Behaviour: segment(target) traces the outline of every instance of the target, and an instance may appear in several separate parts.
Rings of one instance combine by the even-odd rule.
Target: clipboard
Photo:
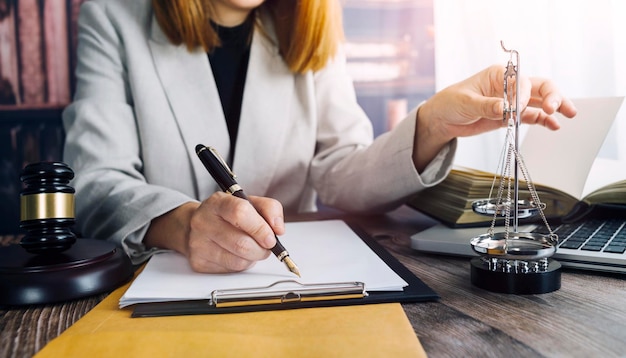
[[[439,295],[416,276],[384,248],[356,224],[346,221],[347,225],[363,240],[365,244],[408,284],[402,291],[383,291],[367,292],[367,288],[360,282],[344,282],[315,285],[308,284],[294,289],[292,284],[282,288],[283,281],[266,287],[258,287],[230,290],[217,290],[212,293],[210,299],[163,302],[141,303],[135,305],[131,314],[132,318],[149,317],[231,313],[279,310],[305,308],[372,304],[383,303],[408,303],[434,301],[439,299]]]

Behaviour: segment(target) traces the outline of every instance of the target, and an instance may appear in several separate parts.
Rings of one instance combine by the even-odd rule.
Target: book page
[[[619,112],[599,153],[593,164],[586,183],[584,191],[585,196],[598,188],[621,181],[626,180],[626,141],[623,140],[626,138],[626,105],[623,105]]]
[[[284,280],[295,280],[303,284],[350,282],[364,282],[366,291],[400,291],[408,284],[392,270],[365,243],[345,222],[337,220],[286,223],[286,234],[280,237],[281,242],[287,249],[300,270],[302,278],[295,276],[273,255],[262,261],[257,262],[255,266],[245,272],[222,274],[205,274],[193,272],[185,256],[175,252],[168,252],[157,254],[151,258],[144,269],[131,285],[120,301],[120,307],[143,302],[162,302],[182,300],[209,299],[213,290],[262,287]]]
[[[587,185],[589,174],[608,133],[619,111],[623,101],[624,97],[609,97],[605,98],[589,98],[573,100],[578,110],[577,116],[572,120],[559,115],[561,127],[558,131],[551,131],[541,126],[528,126],[528,130],[521,146],[521,151],[532,180],[536,183],[546,185],[560,190],[580,200],[587,194],[601,186],[624,178],[619,172],[609,170],[599,175],[604,180],[596,181],[595,186]]]

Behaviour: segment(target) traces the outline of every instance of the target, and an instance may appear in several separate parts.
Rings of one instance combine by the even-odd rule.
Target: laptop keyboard
[[[559,248],[600,252],[623,254],[626,250],[626,221],[622,219],[591,219],[583,222],[568,224],[562,224],[553,229],[553,232],[559,236]],[[533,232],[544,233],[548,232],[547,228],[542,225],[533,230]]]

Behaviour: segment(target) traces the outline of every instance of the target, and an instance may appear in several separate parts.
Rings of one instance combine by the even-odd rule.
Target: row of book
[[[0,7],[0,79],[0,105],[9,105],[28,106],[46,104],[68,104],[72,95],[73,71],[75,60],[76,36],[76,22],[80,5],[85,0],[3,0],[4,6]]]

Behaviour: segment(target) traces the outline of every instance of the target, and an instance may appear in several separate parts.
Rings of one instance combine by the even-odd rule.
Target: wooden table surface
[[[427,355],[434,357],[626,357],[626,276],[567,270],[562,271],[562,289],[551,293],[534,295],[512,295],[489,292],[472,286],[468,259],[418,253],[410,248],[409,236],[436,223],[406,206],[385,215],[356,217],[361,226],[422,280],[440,295],[441,299],[435,302],[402,305]],[[61,304],[16,308],[0,307],[0,357],[30,357],[80,318],[107,295],[104,294]],[[326,218],[323,214],[312,218]]]

